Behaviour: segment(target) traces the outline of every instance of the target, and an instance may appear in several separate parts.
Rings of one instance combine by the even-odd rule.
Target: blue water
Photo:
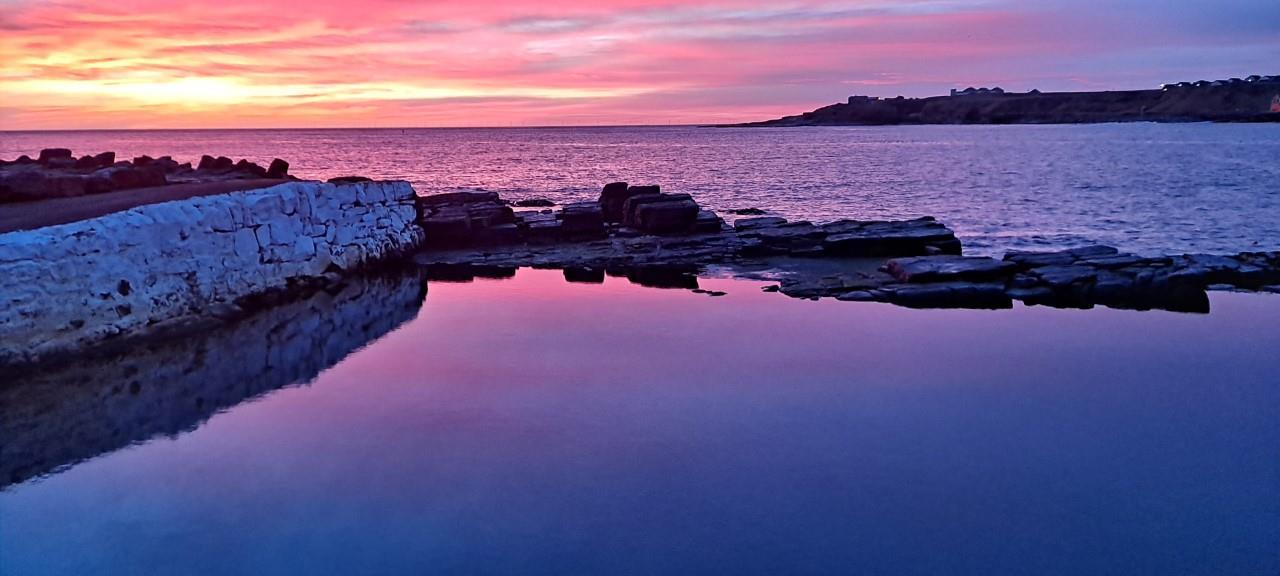
[[[292,161],[294,174],[315,179],[354,174],[409,180],[423,193],[478,187],[502,192],[507,198],[544,197],[560,201],[594,199],[605,182],[660,183],[670,191],[688,192],[715,210],[758,207],[786,217],[812,219],[938,217],[956,230],[970,253],[998,255],[1009,249],[1063,248],[1101,242],[1150,256],[1187,252],[1231,253],[1280,248],[1280,125],[1178,124],[1112,124],[1071,126],[935,126],[766,129],[720,129],[685,127],[613,128],[208,131],[0,132],[0,159],[36,154],[41,147],[66,146],[81,154],[113,149],[123,158],[145,153],[192,161],[207,153],[268,163],[274,156]]]
[[[327,296],[245,329],[214,335],[200,346],[131,355],[149,370],[110,362],[68,367],[65,379],[11,384],[2,406],[9,427],[47,440],[10,447],[5,465],[18,479],[0,491],[0,574],[658,574],[1278,574],[1280,558],[1280,297],[1214,293],[1210,315],[1017,307],[1008,311],[910,310],[881,304],[801,301],[761,292],[759,282],[704,278],[702,287],[728,291],[725,297],[641,288],[611,277],[604,285],[565,284],[557,271],[521,270],[514,279],[430,284],[424,301],[419,281],[406,278],[346,300]],[[331,343],[332,362],[314,366],[313,340]]]

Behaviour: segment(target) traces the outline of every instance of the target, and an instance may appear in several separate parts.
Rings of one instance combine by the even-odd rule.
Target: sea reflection
[[[197,427],[212,415],[273,390],[305,383],[357,350],[416,317],[426,292],[420,272],[404,270],[350,278],[337,292],[322,291],[307,298],[270,308],[243,320],[194,337],[133,349],[126,353],[59,363],[28,370],[0,386],[0,489],[157,436],[173,436]]]
[[[767,282],[698,276],[700,291],[651,289],[622,273],[567,283],[565,270],[490,270],[431,280],[428,298],[415,278],[367,290],[344,306],[310,308],[199,348],[178,343],[130,375],[122,365],[71,386],[72,407],[57,406],[58,383],[30,384],[18,410],[5,396],[5,440],[22,433],[23,477],[106,452],[60,472],[0,489],[0,574],[719,574],[1276,574],[1280,568],[1280,390],[1277,386],[1280,296],[1213,293],[1213,315],[1015,306],[1007,310],[916,310],[883,304],[801,300],[761,291]],[[175,389],[152,377],[130,402],[129,383],[146,370],[166,370]],[[242,359],[246,349],[286,340],[301,342],[283,352]],[[226,409],[192,407],[197,395]],[[191,365],[205,380],[181,376]]]

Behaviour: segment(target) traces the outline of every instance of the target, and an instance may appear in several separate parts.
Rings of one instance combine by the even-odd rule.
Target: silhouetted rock
[[[601,206],[595,202],[581,202],[566,205],[561,213],[561,233],[567,238],[599,238],[605,236],[603,213]]]
[[[255,163],[251,162],[246,159],[240,159],[234,166],[234,170],[243,174],[248,177],[259,178],[268,177],[268,170]]]
[[[37,161],[41,164],[48,165],[51,160],[58,159],[66,159],[73,160],[72,150],[64,148],[47,148],[40,151]]]
[[[327,180],[328,183],[339,184],[346,184],[364,182],[372,182],[371,178],[360,176],[344,176],[340,177],[335,177]]]
[[[275,179],[282,179],[288,176],[289,163],[281,159],[277,158],[273,159],[266,171],[265,177]]]
[[[536,198],[532,199],[524,199],[513,202],[513,205],[517,207],[550,207],[555,206],[555,203],[549,200],[543,199]]]

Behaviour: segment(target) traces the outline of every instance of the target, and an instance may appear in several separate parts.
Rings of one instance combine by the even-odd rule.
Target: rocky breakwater
[[[961,243],[947,226],[930,217],[898,221],[841,220],[822,224],[766,216],[736,220],[731,228],[685,194],[664,194],[655,186],[607,185],[596,202],[569,204],[559,211],[514,211],[495,193],[457,193],[420,199],[430,244],[414,258],[441,277],[466,277],[492,270],[505,274],[517,267],[564,268],[568,279],[603,279],[605,273],[628,277],[665,277],[663,270],[675,272],[682,282],[705,267],[716,266],[741,276],[779,281],[772,289],[793,297],[887,302],[912,307],[1007,308],[1016,300],[1035,305],[1083,308],[1101,305],[1119,308],[1207,312],[1207,288],[1280,291],[1280,253],[1248,253],[1231,256],[1199,255],[1145,258],[1102,245],[1047,253],[1014,252],[1001,259],[963,256]]]
[[[345,272],[365,267],[419,247],[424,234],[416,222],[415,192],[407,182],[361,182],[341,185],[315,182],[292,182],[259,189],[146,205],[74,223],[0,234],[0,275],[6,287],[0,295],[0,364],[35,361],[108,343],[193,329],[219,317],[234,317],[297,289],[330,284]]]
[[[117,160],[114,151],[76,157],[69,148],[43,149],[35,160],[25,155],[11,161],[0,160],[0,203],[25,202],[99,194],[122,190],[156,187],[177,184],[245,179],[262,179],[283,180],[290,179],[287,161],[276,159],[266,168],[244,159],[236,161],[226,157],[204,156],[194,168],[191,163],[180,163],[169,156],[154,158],[144,155],[128,160]]]
[[[494,192],[429,195],[419,200],[428,240],[426,250],[414,257],[419,263],[434,267],[469,266],[506,268],[523,266],[568,268],[574,277],[600,277],[606,270],[626,275],[648,268],[735,265],[757,269],[764,265],[797,268],[816,259],[832,262],[873,259],[879,264],[886,257],[960,253],[961,246],[952,231],[932,218],[898,221],[862,221],[844,220],[822,224],[768,217],[740,219],[730,228],[712,211],[702,208],[689,194],[664,194],[658,186],[631,186],[625,183],[607,184],[596,201],[568,204],[560,210],[515,211]],[[853,268],[869,268],[861,260]]]
[[[495,192],[469,191],[430,195],[419,198],[421,222],[427,237],[427,247],[433,249],[466,248],[524,245],[551,245],[599,240],[614,237],[633,237],[646,234],[661,235],[679,235],[720,232],[724,222],[713,212],[702,209],[688,194],[663,194],[658,186],[630,186],[625,183],[613,183],[605,187],[598,201],[573,203],[556,210],[550,209],[516,211]]]

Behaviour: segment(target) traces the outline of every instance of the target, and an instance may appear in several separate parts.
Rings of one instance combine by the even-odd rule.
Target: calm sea
[[[0,575],[458,574],[463,575],[797,574],[942,575],[1280,575],[1280,325],[1275,322],[1280,297],[1214,292],[1211,315],[1107,310],[910,310],[876,303],[810,302],[761,292],[761,282],[703,278],[702,287],[728,292],[724,297],[642,288],[612,277],[602,285],[566,284],[559,270],[521,270],[511,279],[425,286],[412,276],[290,304],[234,326],[102,363],[89,359],[59,368],[61,376],[0,387]]]
[[[352,174],[410,180],[422,194],[477,187],[500,192],[507,198],[543,197],[561,201],[593,199],[604,182],[661,183],[668,191],[687,192],[716,210],[755,207],[796,219],[893,218],[934,215],[957,230],[971,253],[998,254],[1008,249],[1058,248],[1098,242],[1149,255],[1191,251],[1222,253],[1280,248],[1280,125],[1113,124],[1085,126],[957,126],[741,129],[683,127],[197,131],[0,132],[0,159],[35,153],[42,147],[70,147],[79,154],[112,150],[125,157],[169,154],[180,160],[195,160],[205,153],[266,162],[277,156],[290,161],[296,175],[313,179]]]

